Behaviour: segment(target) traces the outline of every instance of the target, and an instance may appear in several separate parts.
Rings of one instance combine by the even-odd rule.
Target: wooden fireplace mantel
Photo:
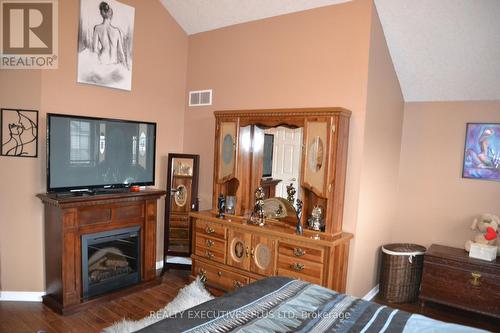
[[[43,303],[59,313],[66,314],[76,312],[105,299],[109,299],[146,286],[159,282],[156,276],[156,238],[157,216],[157,200],[167,192],[154,189],[147,189],[139,192],[134,192],[76,196],[58,196],[54,194],[37,194],[44,204],[45,218],[44,232],[45,236],[45,256],[46,294],[43,298]],[[141,284],[85,300],[82,295],[81,235],[130,227],[141,226]]]

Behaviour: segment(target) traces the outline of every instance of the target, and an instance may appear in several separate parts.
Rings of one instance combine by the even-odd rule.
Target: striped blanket
[[[279,277],[273,277],[258,282],[222,297],[213,300],[178,314],[174,317],[163,320],[140,331],[152,333],[157,332],[187,332],[191,333],[234,332],[246,333],[301,332],[402,332],[406,333],[427,331],[432,332],[480,332],[473,329],[458,325],[448,324],[376,304],[347,295],[337,293],[329,289],[302,281]]]

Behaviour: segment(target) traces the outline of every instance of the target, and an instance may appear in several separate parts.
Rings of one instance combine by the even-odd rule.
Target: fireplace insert
[[[129,286],[140,282],[141,276],[141,265],[140,261],[141,255],[140,226],[132,227],[91,234],[82,235],[81,243],[82,245],[82,274],[83,298],[87,298]]]

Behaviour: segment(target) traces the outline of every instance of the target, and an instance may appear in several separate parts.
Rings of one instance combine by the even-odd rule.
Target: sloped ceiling
[[[325,6],[351,1],[349,0],[160,0],[162,3],[181,26],[187,34],[193,34],[232,25],[290,13]]]
[[[450,101],[473,100],[500,100],[500,0],[374,0],[379,14],[392,58],[401,86],[405,101]],[[171,14],[188,34],[194,34],[236,24],[313,8],[347,2],[351,0],[160,0]]]
[[[404,96],[405,101],[450,101],[473,100],[500,100],[500,0],[374,0],[381,20],[388,45]]]

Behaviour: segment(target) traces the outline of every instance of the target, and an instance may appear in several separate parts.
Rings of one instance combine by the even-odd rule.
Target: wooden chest
[[[500,259],[490,262],[470,258],[465,250],[461,249],[438,245],[432,245],[425,255],[420,295],[423,306],[427,300],[475,312],[500,318]]]

